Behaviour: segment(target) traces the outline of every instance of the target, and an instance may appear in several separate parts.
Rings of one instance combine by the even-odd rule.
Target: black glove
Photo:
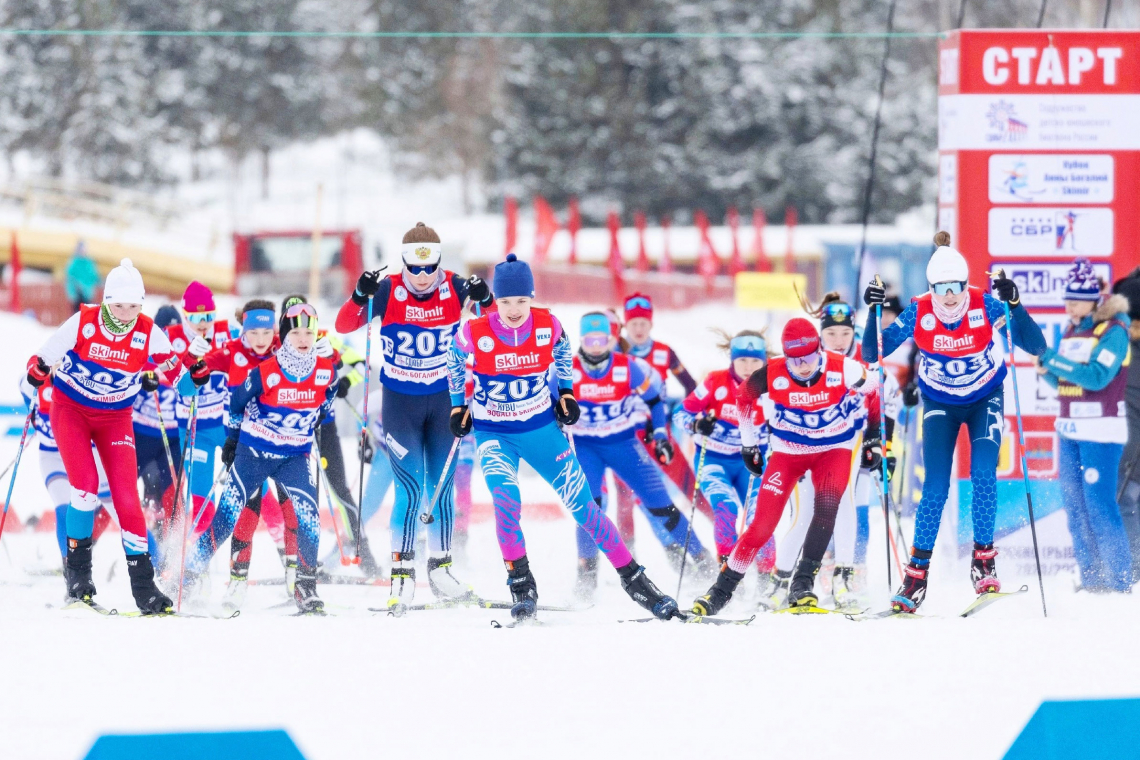
[[[484,308],[489,307],[493,301],[493,295],[489,287],[485,281],[477,275],[474,275],[467,280],[468,292],[468,298],[473,302],[478,304]]]
[[[874,438],[864,442],[862,447],[861,468],[872,472],[877,470],[881,467],[882,461],[882,445],[880,439]]]
[[[339,379],[336,393],[336,397],[340,398],[344,398],[348,395],[349,391],[352,386],[352,382],[348,376],[344,376]]]
[[[1015,283],[1003,274],[991,281],[991,288],[996,297],[1000,300],[1008,303],[1011,308],[1015,308],[1020,304],[1019,295],[1019,291]]]
[[[452,433],[456,438],[461,438],[467,435],[472,430],[472,417],[468,405],[452,406],[449,422],[449,426]]]
[[[897,458],[892,453],[887,452],[886,463],[888,475],[888,480],[893,480],[894,473],[897,465]]]
[[[577,422],[580,416],[580,409],[571,389],[561,389],[559,393],[559,398],[555,405],[554,409],[557,420],[564,425],[571,426]]]
[[[221,458],[225,467],[231,467],[235,459],[238,439],[234,437],[227,437],[222,448]]]
[[[371,464],[375,453],[374,448],[368,435],[363,435],[360,444],[360,454],[364,463]]]
[[[671,441],[666,437],[659,437],[654,439],[654,451],[656,459],[663,465],[667,465],[671,463],[675,455],[674,447]]]
[[[863,297],[865,303],[870,306],[880,305],[886,302],[886,296],[885,287],[876,280],[868,284]]]
[[[904,388],[902,392],[902,398],[904,406],[912,408],[918,405],[920,399],[919,392],[917,385],[914,381],[910,381]]]
[[[141,373],[140,378],[140,382],[142,391],[148,393],[156,391],[159,386],[159,381],[155,372],[151,371]]]
[[[699,435],[708,436],[712,434],[715,429],[716,415],[710,411],[705,414],[695,417],[692,424],[692,432]]]
[[[752,473],[756,475],[763,475],[765,462],[762,450],[759,446],[747,446],[742,448],[741,452],[742,458],[747,469]]]
[[[381,273],[386,267],[375,270],[363,272],[359,278],[356,287],[352,296],[352,300],[359,305],[363,306],[366,305],[369,298],[375,295],[379,288]]]
[[[42,386],[46,382],[50,375],[50,367],[37,355],[28,361],[27,372],[27,380],[33,387],[38,388]]]
[[[189,368],[193,384],[199,388],[203,386],[209,382],[211,372],[207,366],[204,360],[200,359]]]

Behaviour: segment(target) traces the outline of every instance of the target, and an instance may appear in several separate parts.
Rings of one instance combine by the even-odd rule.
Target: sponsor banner
[[[1114,211],[1108,208],[1054,207],[1014,208],[1000,207],[990,209],[988,215],[988,249],[991,256],[1053,256],[1071,258],[1079,256],[1111,256],[1114,250]]]
[[[1064,306],[1064,297],[1067,275],[1071,267],[1070,263],[1014,262],[1004,262],[996,261],[991,265],[994,271],[999,268],[1004,270],[1007,276],[1017,284],[1022,304],[1028,307],[1051,308],[1060,308]],[[1107,282],[1112,283],[1112,267],[1105,263],[1096,263],[1093,267],[1096,274]]]
[[[989,157],[988,177],[989,181],[989,198],[992,203],[1009,204],[1058,204],[1087,203],[1110,204],[1114,197],[1114,161],[1111,155],[1048,154],[994,154]]]
[[[958,94],[939,97],[939,151],[973,150],[1140,150],[1140,95],[996,95]]]

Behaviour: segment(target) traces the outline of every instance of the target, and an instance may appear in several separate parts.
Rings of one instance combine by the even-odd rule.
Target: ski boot
[[[855,567],[836,565],[833,572],[831,586],[835,609],[856,609],[860,606],[855,588]]]
[[[897,612],[913,613],[924,600],[927,588],[929,562],[932,552],[912,549],[912,558],[904,571],[903,584],[891,600],[892,609]]]
[[[148,553],[133,555],[127,555],[126,559],[132,594],[139,610],[144,615],[172,614],[174,610],[173,601],[159,590],[154,581],[154,568]]]
[[[663,594],[648,577],[645,572],[645,568],[634,561],[618,569],[622,587],[633,600],[660,620],[668,620],[675,616],[683,618],[677,603],[673,598]]]
[[[513,605],[510,611],[511,616],[516,620],[530,620],[536,618],[538,598],[536,582],[530,571],[528,559],[525,555],[514,561],[504,561],[508,572],[508,584],[512,597]]]
[[[473,601],[477,599],[472,587],[458,580],[452,573],[453,564],[451,555],[444,554],[440,556],[429,556],[428,563],[428,575],[429,587],[437,599],[455,602]]]
[[[97,591],[92,579],[92,538],[83,539],[68,539],[68,552],[64,567],[67,590],[66,602],[83,601],[90,602]]]
[[[786,606],[788,593],[792,575],[790,571],[775,570],[770,576],[770,590],[767,596],[760,596],[760,606],[768,610],[776,610]]]
[[[696,599],[691,610],[693,614],[700,616],[710,616],[718,614],[730,601],[733,593],[744,575],[733,570],[725,563],[715,582],[706,594]]]
[[[800,559],[793,574],[790,584],[787,599],[788,607],[818,607],[818,596],[814,593],[815,576],[820,572],[821,562],[808,559]]]
[[[415,556],[414,552],[393,552],[392,559],[390,595],[387,604],[389,615],[402,616],[414,599],[416,583],[416,576],[413,564]]]
[[[594,557],[578,559],[577,576],[574,591],[575,599],[585,605],[593,605],[598,583],[598,559],[596,555]]]
[[[230,580],[223,595],[222,610],[232,615],[239,610],[244,601],[247,592],[249,563],[241,562],[234,562],[231,567]]]
[[[999,551],[991,544],[986,545],[975,542],[970,572],[976,593],[980,595],[989,592],[1000,592],[1001,584],[996,575],[996,557]]]
[[[299,568],[294,591],[294,598],[300,614],[325,615],[324,602],[318,597],[316,588],[317,582],[317,574],[305,568]]]
[[[287,593],[291,598],[294,594],[295,586],[299,564],[298,559],[296,555],[284,555],[285,585]]]

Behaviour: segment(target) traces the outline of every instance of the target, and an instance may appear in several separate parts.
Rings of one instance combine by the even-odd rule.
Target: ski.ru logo
[[[933,339],[933,350],[937,351],[958,350],[970,349],[974,347],[974,339],[972,334],[968,334],[957,338],[947,335],[936,335]]]
[[[282,388],[278,393],[278,401],[281,403],[307,403],[315,401],[316,397],[316,391],[310,389]]]
[[[427,321],[442,318],[444,311],[443,306],[438,306],[428,309],[412,305],[406,307],[406,319],[418,321]]]
[[[513,370],[528,367],[534,367],[538,365],[540,357],[536,351],[535,353],[525,354],[508,353],[500,354],[495,357],[495,366],[496,370]]]
[[[1020,142],[1028,138],[1028,123],[1019,119],[1013,104],[1004,100],[1000,100],[991,104],[986,114],[989,128],[986,138],[988,142]]]
[[[823,391],[818,393],[802,392],[794,392],[789,394],[789,403],[801,407],[812,406],[818,404],[826,403],[830,397],[830,393]]]
[[[130,352],[126,350],[116,350],[102,344],[95,343],[90,346],[88,358],[98,360],[109,360],[125,362],[129,359]]]

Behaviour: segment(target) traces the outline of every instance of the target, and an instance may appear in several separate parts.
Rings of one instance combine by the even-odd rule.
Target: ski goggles
[[[818,364],[820,357],[819,351],[816,351],[800,357],[786,357],[787,364],[790,368],[797,369],[805,369],[810,368],[814,369]]]
[[[213,323],[216,318],[216,311],[209,311],[207,312],[195,312],[186,314],[186,320],[193,324]]]
[[[931,292],[936,295],[943,296],[949,294],[960,294],[966,289],[967,283],[963,281],[949,281],[945,282],[935,283],[930,285]]]
[[[824,306],[821,312],[821,317],[826,321],[836,324],[851,324],[854,314],[854,310],[849,304],[841,302],[833,302]]]
[[[766,342],[762,337],[749,335],[735,337],[730,342],[729,349],[731,360],[744,357],[763,359],[767,359],[767,349]]]
[[[635,296],[627,300],[624,305],[624,309],[627,311],[639,309],[652,311],[653,307],[648,298],[641,296]]]
[[[413,275],[433,274],[437,271],[439,264],[431,264],[429,265],[405,265],[408,272]]]
[[[600,354],[606,351],[609,347],[611,336],[607,333],[598,333],[594,332],[582,336],[580,343],[583,350],[589,354]]]
[[[286,312],[285,316],[289,323],[291,329],[296,328],[308,328],[314,330],[317,328],[317,314],[314,306],[308,303],[298,303],[288,308]]]

